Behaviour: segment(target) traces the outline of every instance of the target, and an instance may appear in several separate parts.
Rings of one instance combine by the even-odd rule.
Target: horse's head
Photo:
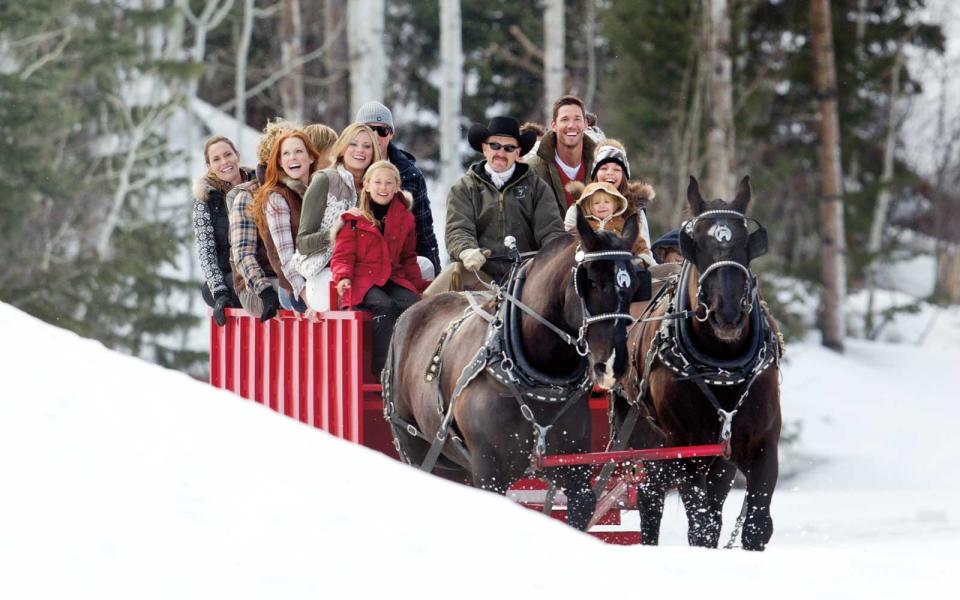
[[[767,251],[767,233],[761,225],[752,233],[749,227],[752,220],[745,216],[751,197],[749,177],[744,177],[739,184],[736,195],[731,204],[719,199],[707,202],[702,198],[697,180],[692,176],[686,193],[692,217],[680,227],[680,247],[684,258],[696,267],[697,278],[691,277],[690,292],[691,306],[696,308],[698,320],[709,323],[717,337],[724,342],[739,339],[751,310],[756,293],[756,281],[750,269],[750,261]]]
[[[634,265],[631,249],[639,233],[638,217],[634,215],[628,218],[620,235],[610,232],[596,232],[578,211],[577,229],[581,241],[576,251],[572,277],[565,301],[565,317],[569,326],[579,328],[579,351],[588,355],[591,376],[595,384],[609,389],[626,373],[628,364],[627,331],[632,320],[629,314],[631,304],[638,292],[649,291],[649,280],[645,287]]]

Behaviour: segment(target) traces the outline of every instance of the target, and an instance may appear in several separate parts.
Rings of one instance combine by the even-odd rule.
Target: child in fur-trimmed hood
[[[620,234],[627,219],[636,214],[639,220],[640,230],[645,232],[645,215],[643,211],[638,212],[637,206],[644,206],[655,194],[651,185],[640,182],[629,182],[627,186],[627,195],[622,194],[610,183],[599,181],[585,186],[580,182],[570,182],[566,189],[579,199],[568,208],[564,221],[565,229],[569,232],[576,234],[577,211],[581,212],[594,230],[601,231],[611,231]],[[648,267],[656,264],[650,249],[650,241],[642,234],[637,237],[633,247],[633,254],[642,260]]]

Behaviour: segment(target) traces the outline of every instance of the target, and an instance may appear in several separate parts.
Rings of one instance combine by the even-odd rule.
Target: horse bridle
[[[741,313],[749,315],[753,308],[757,294],[757,279],[748,266],[751,260],[767,252],[767,233],[765,227],[756,220],[734,210],[720,209],[706,211],[682,224],[680,230],[680,250],[683,257],[693,265],[696,265],[696,246],[693,236],[694,226],[702,219],[720,219],[731,217],[742,220],[747,229],[751,221],[757,225],[757,230],[748,235],[748,260],[746,265],[734,260],[718,260],[710,264],[698,277],[695,318],[702,323],[708,319],[711,311],[702,298],[703,284],[707,276],[722,268],[737,268],[745,274],[744,290],[740,300]],[[700,312],[701,305],[704,309],[701,317]]]
[[[580,302],[582,314],[582,322],[578,332],[575,349],[582,356],[586,356],[589,352],[589,346],[586,338],[588,327],[595,323],[610,320],[626,319],[632,323],[634,319],[629,312],[616,312],[591,315],[584,298],[579,289],[578,280],[579,269],[586,263],[600,261],[625,262],[630,263],[634,256],[631,251],[616,250],[589,252],[584,252],[578,245],[575,255],[575,263],[571,270],[572,283],[574,291]],[[629,270],[620,265],[616,272],[616,286],[621,287],[629,287],[631,281]],[[626,276],[626,283],[621,283]],[[618,299],[618,309],[620,309],[620,303]]]

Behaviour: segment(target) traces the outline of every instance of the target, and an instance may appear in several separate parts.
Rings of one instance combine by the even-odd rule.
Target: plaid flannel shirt
[[[285,199],[279,193],[271,193],[268,197],[265,213],[270,232],[280,260],[282,272],[291,285],[295,298],[302,298],[302,292],[305,285],[305,278],[294,269],[293,262],[295,251],[294,235],[291,229],[290,211]]]
[[[228,194],[228,203],[231,207],[229,216],[230,228],[231,258],[234,268],[239,270],[241,276],[248,289],[258,295],[272,284],[261,267],[256,257],[259,241],[256,223],[247,211],[259,186],[255,181],[237,187]],[[231,205],[229,200],[233,196]]]

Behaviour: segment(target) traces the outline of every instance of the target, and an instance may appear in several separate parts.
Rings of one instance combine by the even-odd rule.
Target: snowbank
[[[897,597],[935,592],[949,582],[956,562],[958,485],[944,449],[960,410],[947,396],[951,369],[960,364],[958,347],[927,349],[853,343],[842,358],[811,344],[791,347],[784,377],[784,408],[787,419],[804,419],[803,446],[816,468],[780,487],[772,505],[777,530],[767,553],[712,551],[685,547],[682,510],[671,500],[665,517],[664,548],[612,547],[510,503],[506,499],[423,475],[376,453],[340,441],[187,377],[111,351],[0,304],[0,360],[6,381],[0,405],[0,598],[368,598],[607,597],[617,593],[691,598],[737,590],[738,594],[774,593],[779,597]],[[734,491],[726,507],[727,533],[742,496]]]

